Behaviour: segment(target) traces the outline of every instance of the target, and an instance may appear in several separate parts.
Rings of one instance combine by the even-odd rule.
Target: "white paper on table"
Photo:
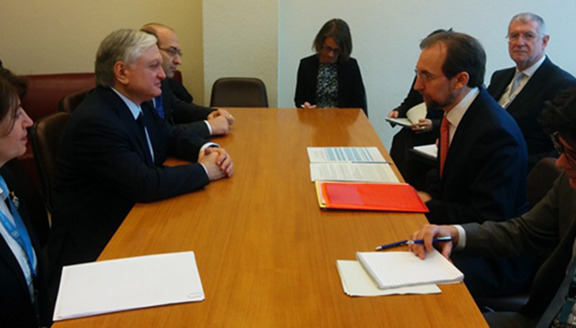
[[[387,289],[381,290],[374,281],[364,269],[362,265],[358,261],[342,260],[337,260],[337,266],[343,287],[345,293],[350,296],[380,296],[402,294],[437,294],[442,292],[435,284],[413,286]]]
[[[385,162],[385,159],[376,147],[308,147],[307,149],[309,157],[311,163],[343,162],[358,163]]]
[[[364,163],[360,164],[352,163],[310,163],[311,181],[342,181],[365,182],[400,183],[398,179],[391,168],[389,164],[374,164]]]
[[[66,266],[63,269],[60,286],[53,319],[55,321],[126,310],[178,303],[200,301],[204,300],[204,294],[195,259],[194,252],[186,252],[152,255]]]
[[[435,160],[437,159],[438,151],[436,144],[428,144],[430,145],[425,145],[417,146],[413,147],[413,150],[418,153],[425,157],[430,158]]]
[[[420,119],[425,119],[427,114],[427,105],[423,102],[417,105],[416,105],[409,109],[406,113],[406,118],[386,118],[387,121],[406,127],[412,127],[412,123],[418,123]]]

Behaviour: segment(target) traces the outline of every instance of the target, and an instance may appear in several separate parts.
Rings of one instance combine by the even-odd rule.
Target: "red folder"
[[[417,212],[428,212],[427,208],[418,195],[415,189],[411,186],[407,184],[383,183],[361,183],[327,182],[319,182],[316,184],[320,206],[324,208],[337,209],[373,210],[380,211]]]

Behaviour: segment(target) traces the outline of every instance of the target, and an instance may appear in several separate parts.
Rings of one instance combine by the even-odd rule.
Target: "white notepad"
[[[358,252],[356,255],[357,259],[378,285],[379,289],[384,289],[427,284],[442,284],[459,282],[463,280],[464,276],[455,266],[438,252],[435,250],[427,255],[425,260],[422,260],[410,252]]]
[[[199,301],[204,300],[204,294],[193,251],[136,257],[68,266],[63,268],[61,281],[53,319],[55,321],[160,305]]]

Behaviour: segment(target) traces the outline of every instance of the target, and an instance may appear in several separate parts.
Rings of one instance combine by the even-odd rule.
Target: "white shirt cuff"
[[[209,178],[208,172],[205,166],[203,165],[205,164],[199,163],[202,167],[204,170],[206,174],[206,176],[208,176]]]
[[[459,251],[464,249],[466,245],[466,233],[462,226],[460,225],[454,225],[458,232],[458,243],[454,249],[455,251]]]
[[[204,120],[205,124],[206,124],[209,131],[210,136],[212,136],[212,130],[211,126],[208,121],[209,120]]]
[[[202,153],[206,150],[205,149],[212,147],[219,148],[221,147],[216,143],[212,142],[208,142],[202,146],[200,150],[200,153]]]

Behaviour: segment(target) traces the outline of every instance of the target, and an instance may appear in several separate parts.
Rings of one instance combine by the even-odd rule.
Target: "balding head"
[[[141,31],[151,34],[157,37],[158,41],[158,47],[163,59],[162,67],[168,78],[172,78],[177,67],[181,64],[182,54],[178,38],[174,30],[168,26],[158,23],[148,23],[141,28]]]

